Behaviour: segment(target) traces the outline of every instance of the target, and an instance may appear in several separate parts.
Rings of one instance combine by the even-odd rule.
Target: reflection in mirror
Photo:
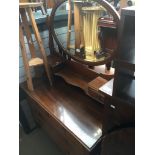
[[[68,7],[68,3],[67,1],[63,3],[57,8],[57,9],[55,13],[54,22],[54,30],[59,41],[64,48],[65,50],[67,47],[67,41],[68,25],[68,15],[69,17],[68,13],[69,13]],[[74,35],[74,30],[73,21],[72,19],[71,32],[71,36],[70,40],[73,45],[74,43],[75,38]]]
[[[95,1],[86,0],[80,1],[82,0],[67,0],[58,7],[55,13],[54,22],[54,30],[57,38],[59,42],[68,53],[70,55],[75,57],[79,59],[83,59],[85,61],[93,62],[102,61],[109,57],[109,51],[112,52],[114,48],[108,48],[103,45],[107,42],[106,41],[105,37],[108,37],[108,35],[113,35],[114,37],[116,26],[114,20],[113,22],[113,18],[110,14],[105,8]]]

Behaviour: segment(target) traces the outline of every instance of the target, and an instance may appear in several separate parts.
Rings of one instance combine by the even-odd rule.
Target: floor
[[[51,140],[45,132],[40,128],[35,129],[34,131],[29,134],[25,134],[22,128],[20,126],[19,135],[20,139],[19,140],[19,155],[64,155],[55,143],[51,141]]]

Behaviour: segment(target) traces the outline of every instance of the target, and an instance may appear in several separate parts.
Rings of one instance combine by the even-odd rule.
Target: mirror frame
[[[65,49],[57,37],[57,36],[54,29],[54,22],[55,14],[59,6],[64,3],[68,1],[66,0],[62,0],[58,2],[52,10],[50,17],[49,24],[49,32],[51,37],[52,35],[54,39],[58,45],[63,51],[64,53],[74,60],[83,64],[91,66],[96,66],[105,64],[113,60],[114,57],[116,53],[116,48],[113,52],[110,57],[104,60],[99,61],[95,62],[88,61],[83,59],[76,56],[71,55],[68,51],[69,50]],[[104,0],[97,0],[93,1],[96,2],[102,6],[113,16],[114,20],[116,23],[117,30],[118,32],[118,27],[120,23],[120,16],[119,14],[111,4]]]

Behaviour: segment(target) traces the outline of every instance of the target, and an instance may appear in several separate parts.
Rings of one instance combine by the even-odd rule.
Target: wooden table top
[[[102,115],[103,105],[97,102],[86,95],[85,94],[82,90],[73,86],[69,85],[66,83],[60,78],[56,78],[56,79],[53,86],[51,87],[47,84],[39,82],[32,93],[27,88],[26,83],[21,84],[21,87],[25,90],[27,94],[35,100],[53,117],[65,128],[66,128],[68,132],[71,132],[74,137],[88,149],[90,149],[98,142],[102,135]]]
[[[19,3],[19,8],[23,8],[34,7],[42,6],[44,4],[42,2],[39,2],[35,3]]]

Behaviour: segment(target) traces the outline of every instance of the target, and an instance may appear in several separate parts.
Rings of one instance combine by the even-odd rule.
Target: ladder
[[[26,75],[27,82],[28,88],[31,91],[35,90],[34,89],[32,79],[31,70],[30,72],[30,67],[34,67],[40,65],[44,65],[45,69],[50,85],[52,85],[51,75],[50,72],[48,64],[47,59],[46,53],[41,39],[37,25],[33,14],[32,9],[33,8],[41,6],[42,8],[43,4],[44,3],[19,3],[20,14],[19,21],[20,19],[19,26],[19,38],[23,60],[24,67]],[[35,52],[35,48],[33,42],[29,24],[29,21],[30,21],[32,26],[32,31],[33,29],[34,34],[40,50],[42,58],[37,57]],[[28,60],[27,55],[27,53],[24,41],[24,32],[25,32],[31,56],[31,58],[32,59]],[[28,22],[27,16],[29,19],[29,20]]]

